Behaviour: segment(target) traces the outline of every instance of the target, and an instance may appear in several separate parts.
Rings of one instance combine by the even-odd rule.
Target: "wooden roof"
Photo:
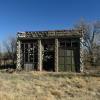
[[[21,38],[19,39],[23,38],[25,39],[28,38],[28,39],[35,38],[49,38],[62,37],[81,37],[81,31],[77,30],[51,30],[47,31],[33,31],[29,32],[31,31],[25,32],[18,32],[17,34],[17,38]]]

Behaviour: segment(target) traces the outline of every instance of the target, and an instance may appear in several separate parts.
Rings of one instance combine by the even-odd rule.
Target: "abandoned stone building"
[[[19,69],[23,69],[27,71],[33,70],[42,71],[56,71],[54,72],[62,71],[66,71],[79,72],[83,70],[82,57],[82,45],[81,43],[82,39],[81,32],[77,30],[58,30],[52,31],[52,30],[50,31],[45,31],[27,32],[18,32],[17,35],[17,68]]]

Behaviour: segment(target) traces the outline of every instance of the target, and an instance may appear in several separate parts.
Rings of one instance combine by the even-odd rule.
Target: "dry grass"
[[[11,74],[3,73],[0,72],[0,100],[100,100],[100,77],[98,76],[99,77],[88,75],[84,75],[72,73],[57,73],[35,72],[27,72],[15,73]]]

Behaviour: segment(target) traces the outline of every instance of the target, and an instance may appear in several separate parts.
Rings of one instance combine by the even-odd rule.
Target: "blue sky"
[[[100,0],[0,0],[0,41],[4,41],[6,39],[11,36],[15,36],[18,31],[36,31],[38,30],[63,29],[71,28],[80,18],[84,18],[88,21],[93,22],[91,21],[99,20],[100,16]]]

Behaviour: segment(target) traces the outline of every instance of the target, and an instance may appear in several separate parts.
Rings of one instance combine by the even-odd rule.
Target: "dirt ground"
[[[23,72],[17,73],[15,72],[11,74],[7,73],[4,73],[0,72],[0,100],[100,100],[100,75],[88,75],[84,74],[68,73],[56,73],[48,72],[50,73],[44,72]]]

